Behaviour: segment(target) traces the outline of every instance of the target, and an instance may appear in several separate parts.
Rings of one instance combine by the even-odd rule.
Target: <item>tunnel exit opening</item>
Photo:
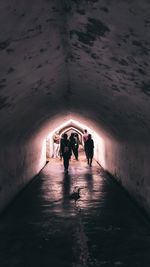
[[[49,134],[46,138],[44,144],[45,145],[46,161],[48,163],[50,161],[54,154],[54,143],[53,138],[55,133],[58,131],[61,138],[63,134],[66,133],[67,133],[69,137],[72,132],[73,132],[77,133],[79,137],[80,147],[81,148],[83,148],[83,138],[84,130],[87,129],[87,132],[92,135],[92,139],[94,140],[94,157],[97,162],[103,166],[104,166],[104,153],[105,151],[104,146],[104,142],[103,138],[94,131],[94,129],[91,129],[89,126],[85,125],[78,121],[71,119],[66,122],[62,124],[57,127],[52,131]]]

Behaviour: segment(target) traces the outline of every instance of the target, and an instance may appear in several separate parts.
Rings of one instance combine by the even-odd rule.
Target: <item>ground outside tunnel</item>
[[[54,267],[69,266],[77,267],[86,266],[96,266],[113,267],[111,266],[141,267],[150,266],[150,230],[149,223],[120,187],[94,162],[91,169],[87,164],[83,152],[80,152],[79,161],[75,161],[72,156],[70,164],[69,173],[65,175],[62,163],[59,159],[51,159],[50,163],[45,167],[37,178],[32,181],[0,218],[0,234],[1,238],[0,247],[0,267],[45,267],[50,266]],[[68,197],[72,192],[80,187],[80,199],[76,202]]]

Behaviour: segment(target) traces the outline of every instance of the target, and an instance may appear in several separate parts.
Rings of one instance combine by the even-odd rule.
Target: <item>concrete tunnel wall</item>
[[[5,0],[0,5],[0,28],[1,32],[0,41],[0,163],[0,211],[2,211],[13,198],[40,170],[45,165],[43,142],[47,135],[60,124],[71,118],[78,120],[92,129],[104,139],[103,160],[99,151],[96,156],[101,165],[118,179],[122,184],[150,214],[149,186],[150,174],[149,160],[150,144],[150,82],[149,78],[150,70],[150,20],[150,1],[135,0],[131,1],[117,0],[40,0],[27,1],[11,0]]]
[[[150,169],[148,157],[150,151],[148,146],[143,144],[137,143],[120,142],[106,135],[98,125],[94,125],[94,123],[79,116],[77,116],[79,122],[83,122],[86,127],[87,124],[92,126],[92,133],[95,132],[100,135],[101,141],[97,140],[98,143],[95,142],[95,152],[94,154],[95,158],[101,165],[104,169],[109,171],[126,189],[139,203],[143,207],[149,212],[150,202],[149,194],[150,186],[149,175]],[[66,122],[69,118],[67,115],[66,118],[51,120],[37,131],[27,142],[23,143],[10,144],[9,142],[2,146],[0,161],[1,170],[0,175],[1,179],[0,182],[1,186],[0,195],[0,210],[2,211],[10,202],[27,184],[30,181],[35,177],[44,166],[46,162],[46,139],[47,135],[62,123]]]
[[[139,204],[141,208],[142,206],[146,210],[149,215],[150,213],[150,166],[149,162],[150,148],[149,144],[146,144],[138,142],[133,143],[123,142],[112,142],[109,140],[106,144],[106,151],[105,160],[106,164],[105,167],[122,185]]]

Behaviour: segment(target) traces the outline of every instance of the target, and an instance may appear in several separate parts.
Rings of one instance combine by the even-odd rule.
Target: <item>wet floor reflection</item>
[[[43,172],[41,179],[45,180],[44,181],[43,186],[43,198],[48,201],[49,201],[49,205],[53,206],[53,210],[60,216],[75,216],[75,209],[74,211],[75,204],[73,199],[70,199],[70,195],[75,191],[80,190],[80,197],[78,200],[78,205],[83,209],[88,209],[93,207],[91,206],[96,204],[94,203],[100,198],[102,190],[103,183],[101,178],[99,174],[96,169],[89,168],[86,163],[87,162],[82,161],[78,162],[72,162],[68,173],[64,173],[62,164],[59,160],[55,160],[54,164],[47,166]],[[82,163],[82,168],[81,166]]]
[[[62,203],[63,215],[65,212],[65,215],[70,214],[70,198],[69,200],[70,192],[70,180],[71,178],[69,174],[67,173],[65,173],[63,178],[62,189],[63,195],[62,199]]]
[[[38,178],[33,181],[22,193],[0,220],[0,234],[1,238],[0,247],[0,266],[5,267],[42,267],[52,266],[59,267],[85,267],[98,266],[111,267],[115,266],[130,267],[146,267],[150,266],[150,230],[143,218],[134,205],[121,188],[114,183],[100,168],[94,161],[92,169],[88,167],[85,158],[80,156],[79,163],[71,159],[69,173],[65,175],[62,161],[58,160],[52,160],[42,171]],[[77,192],[80,188],[80,197],[76,200],[71,197],[73,192]]]
[[[85,179],[87,182],[87,187],[89,191],[91,194],[92,196],[93,188],[93,178],[91,169],[90,168],[89,173],[85,173]]]

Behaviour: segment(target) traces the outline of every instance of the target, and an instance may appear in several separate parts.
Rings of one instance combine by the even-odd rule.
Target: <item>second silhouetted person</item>
[[[63,139],[61,139],[61,144],[60,148],[61,154],[63,158],[64,166],[65,171],[67,172],[68,171],[70,156],[71,158],[71,146],[70,142],[67,138],[67,134],[64,134],[63,137]]]
[[[88,137],[88,139],[85,143],[85,151],[88,163],[91,168],[92,162],[94,151],[94,143],[92,139],[91,134],[89,134]]]

